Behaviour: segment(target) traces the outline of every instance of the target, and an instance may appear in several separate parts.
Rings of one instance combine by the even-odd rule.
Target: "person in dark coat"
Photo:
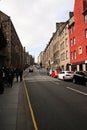
[[[16,68],[15,73],[17,82],[18,82],[19,74],[19,68]]]
[[[8,82],[10,87],[12,87],[13,83],[14,76],[14,72],[13,68],[9,68],[8,73]]]
[[[23,69],[21,67],[19,70],[20,82],[22,81],[23,71]]]
[[[0,94],[3,94],[4,90],[3,79],[3,72],[1,68],[0,71]]]

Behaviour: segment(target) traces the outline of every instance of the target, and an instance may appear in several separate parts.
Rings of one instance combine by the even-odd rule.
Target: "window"
[[[73,61],[73,53],[71,51],[71,58]]]
[[[87,12],[84,16],[85,23],[87,23]]]
[[[82,49],[81,45],[78,49],[80,55],[81,53],[82,55]]]
[[[87,28],[85,31],[85,37],[87,40]]]
[[[76,44],[76,40],[74,36],[73,40],[74,46]]]
[[[62,42],[61,46],[60,44],[60,49],[63,50],[64,48],[64,42]]]
[[[74,33],[73,32],[73,25],[70,29],[70,34]]]
[[[62,53],[61,56],[61,61],[64,61],[65,59],[65,53]]]
[[[75,26],[73,24],[70,29],[70,34],[74,33],[75,31]]]
[[[73,59],[76,59],[76,51],[74,49],[73,55]]]
[[[66,48],[68,45],[68,41],[66,37],[65,42]]]
[[[68,59],[68,49],[66,52],[66,59]]]
[[[87,54],[87,45],[86,47],[86,56]]]
[[[70,42],[70,46],[74,45],[73,44],[73,40],[71,38]]]
[[[84,0],[83,3],[83,10],[84,12],[87,8],[87,0]]]
[[[66,72],[63,71],[61,72],[60,73],[60,74],[64,74]]]
[[[72,51],[74,52],[71,52],[71,57],[72,61],[74,59],[76,59],[76,50]]]

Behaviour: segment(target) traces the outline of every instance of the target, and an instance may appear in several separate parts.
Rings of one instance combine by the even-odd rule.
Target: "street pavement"
[[[87,128],[87,87],[79,84],[73,84],[72,82],[68,81],[64,81],[56,79],[46,75],[45,74],[40,68],[40,70],[34,69],[34,72],[32,73],[28,73],[26,77],[25,76],[26,84],[26,85],[28,93],[32,108],[35,119],[36,125],[39,130],[86,130]]]
[[[25,92],[23,84],[23,82],[16,82],[16,80],[14,80],[13,87],[11,88],[7,86],[5,86],[5,88],[4,93],[0,95],[0,130],[34,130],[33,124],[31,118],[31,116],[27,101]]]

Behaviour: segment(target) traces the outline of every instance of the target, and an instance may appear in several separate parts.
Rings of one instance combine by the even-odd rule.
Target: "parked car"
[[[55,78],[57,78],[60,72],[60,71],[57,70],[53,70],[51,76]]]
[[[73,76],[74,72],[72,71],[61,71],[58,76],[58,79],[67,80],[72,80],[73,78]]]
[[[86,85],[87,79],[87,72],[85,71],[76,71],[73,76],[73,83],[79,83],[83,85]]]
[[[33,72],[33,67],[31,65],[29,68],[29,72]]]

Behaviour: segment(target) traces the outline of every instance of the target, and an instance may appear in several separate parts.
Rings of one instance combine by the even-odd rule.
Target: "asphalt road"
[[[26,78],[25,76],[26,85],[30,99],[30,100],[34,114],[35,119],[38,129],[39,130],[87,130],[87,87],[75,84],[74,84],[71,82],[67,82],[63,81],[47,76],[44,70],[39,70],[35,69],[33,73],[27,73]]]

